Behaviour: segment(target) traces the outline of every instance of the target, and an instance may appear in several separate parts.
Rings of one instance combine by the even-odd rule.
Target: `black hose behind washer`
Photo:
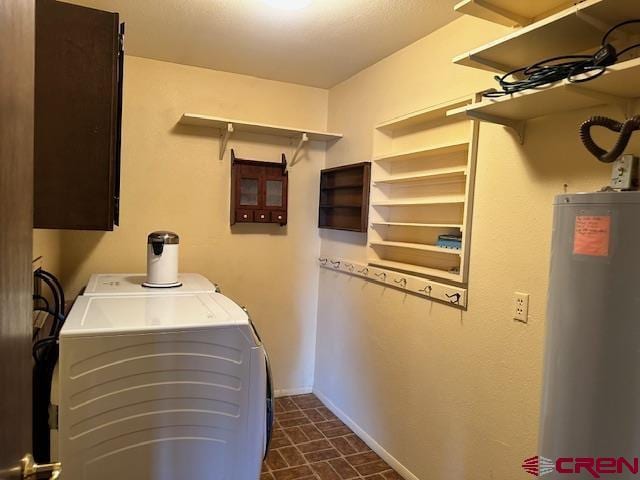
[[[640,116],[635,116],[622,122],[603,116],[593,116],[583,123],[580,127],[580,137],[587,150],[602,162],[607,163],[612,163],[622,154],[627,146],[633,132],[640,129]],[[607,128],[612,131],[621,133],[612,150],[607,151],[602,148],[592,139],[590,131],[592,126],[601,126]]]

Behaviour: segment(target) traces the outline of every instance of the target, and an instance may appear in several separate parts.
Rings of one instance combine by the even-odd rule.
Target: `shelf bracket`
[[[524,144],[526,121],[524,120],[514,120],[483,112],[471,110],[467,110],[467,115],[475,119],[482,121],[501,125],[513,131],[517,135],[520,145]]]
[[[499,7],[485,0],[468,0],[455,6],[454,10],[460,10],[464,8],[463,12],[483,19],[509,27],[524,26],[528,25],[533,22],[531,19]]]
[[[224,154],[226,150],[227,144],[230,138],[234,131],[234,127],[232,123],[228,123],[223,135],[221,132],[221,138],[219,156],[220,161],[224,158]]]
[[[309,140],[307,133],[303,133],[300,139],[292,157],[291,163],[292,167],[295,164],[298,157],[303,147]]]
[[[628,98],[600,92],[592,90],[580,85],[572,84],[566,84],[565,88],[580,95],[600,101],[602,104],[618,106],[625,118],[629,117],[633,113],[634,101]]]

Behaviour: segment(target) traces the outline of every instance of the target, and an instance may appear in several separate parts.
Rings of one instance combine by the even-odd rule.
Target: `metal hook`
[[[383,272],[379,273],[375,273],[374,275],[378,277],[378,278],[382,278],[383,283],[385,280],[386,282],[386,272]]]
[[[445,294],[445,296],[449,299],[451,303],[459,304],[460,298],[461,298],[461,294],[460,293],[456,293],[452,295]],[[452,299],[456,298],[455,299],[455,300]]]
[[[330,262],[333,266],[333,267],[337,269],[338,268],[340,267],[341,262],[339,261],[330,261]]]
[[[366,267],[361,270],[358,271],[358,273],[364,275],[364,276],[368,276],[369,271],[368,267]]]
[[[405,278],[401,278],[400,280],[394,279],[394,282],[397,284],[401,285],[402,288],[406,288],[407,283],[407,279]]]
[[[326,258],[319,258],[319,262],[323,265],[326,265],[328,261],[328,259]]]
[[[426,285],[423,289],[417,290],[420,292],[424,292],[427,296],[431,296],[432,288],[432,286],[430,285]]]

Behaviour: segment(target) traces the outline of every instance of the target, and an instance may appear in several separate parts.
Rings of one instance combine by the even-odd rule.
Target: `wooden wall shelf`
[[[469,142],[460,142],[462,143],[449,144],[438,146],[425,148],[416,150],[385,155],[374,158],[374,162],[385,162],[411,160],[415,159],[435,157],[463,151],[469,148]],[[458,109],[464,109],[471,104],[463,103],[462,106],[449,110],[456,114],[461,110]]]
[[[220,147],[220,159],[222,159],[228,142],[234,132],[246,132],[258,134],[278,136],[293,139],[298,139],[299,143],[293,155],[290,163],[294,164],[301,149],[308,140],[327,142],[338,140],[342,138],[343,134],[306,129],[282,126],[218,117],[189,113],[184,113],[179,121],[180,124],[218,129],[222,139]]]
[[[450,113],[450,111],[459,109],[459,108],[474,102],[474,96],[465,96],[453,100],[425,108],[409,114],[403,115],[377,125],[375,129],[392,134],[395,130],[399,130],[434,121],[443,121],[448,117],[459,115],[459,113]]]
[[[320,181],[319,228],[361,232],[367,232],[371,162],[364,162],[321,170]]]
[[[464,0],[455,5],[454,10],[459,13],[480,18],[495,23],[511,27],[528,25],[561,9],[568,7],[574,3],[572,0]]]
[[[616,105],[621,108],[623,115],[629,115],[637,98],[640,97],[640,59],[636,58],[609,67],[603,75],[588,82],[577,84],[572,84],[565,80],[541,89],[533,89],[494,99],[486,99],[476,104],[461,108],[458,112],[465,112],[468,116],[480,120],[503,125],[516,131],[523,141],[525,121],[547,115],[606,104]]]
[[[638,17],[638,0],[586,0],[540,20],[497,40],[453,58],[454,63],[501,73],[532,64],[542,59],[562,54],[576,53],[599,47],[604,32],[610,27],[622,21]],[[520,2],[509,2],[513,4]]]

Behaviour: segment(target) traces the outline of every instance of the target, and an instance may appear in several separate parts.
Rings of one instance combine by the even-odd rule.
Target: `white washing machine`
[[[163,295],[169,293],[211,293],[220,291],[217,286],[202,275],[194,273],[183,273],[178,275],[178,281],[183,285],[176,287],[146,287],[142,285],[147,279],[146,274],[135,273],[131,274],[123,273],[100,273],[91,275],[87,285],[82,294],[91,296],[98,295],[112,295],[116,294],[131,295]]]
[[[77,299],[61,331],[57,390],[51,398],[58,396],[59,457],[63,465],[62,478],[66,480],[170,480],[204,478],[215,480],[255,480],[259,479],[262,460],[270,439],[273,417],[270,376],[263,346],[246,312],[225,296],[214,292],[200,293],[174,289],[148,293],[146,287],[144,293],[84,295]]]

